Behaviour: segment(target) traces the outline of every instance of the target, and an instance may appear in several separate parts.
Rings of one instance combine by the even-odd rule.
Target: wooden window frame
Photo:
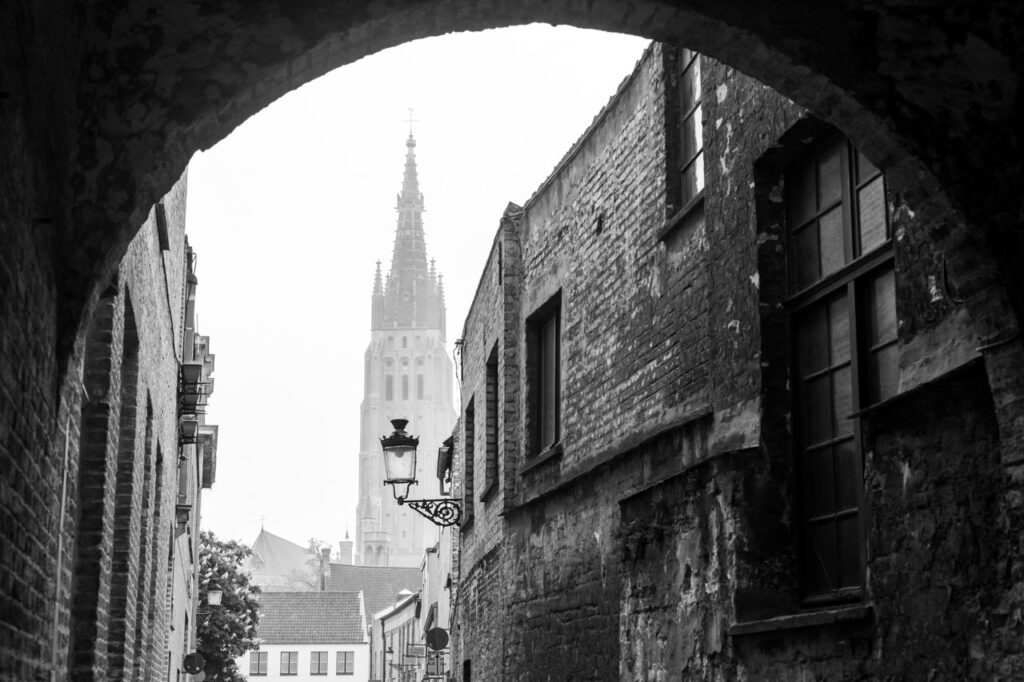
[[[705,179],[704,163],[703,114],[702,84],[705,59],[699,53],[681,46],[666,46],[664,51],[663,68],[669,77],[665,95],[666,193],[666,221],[656,237],[661,240],[689,215],[703,206]],[[688,131],[691,127],[696,146],[690,155],[684,158],[683,143]],[[684,105],[683,92],[690,79],[694,79],[693,87],[694,101],[688,106]],[[689,170],[694,166],[694,185],[691,189],[684,181]]]
[[[560,290],[533,313],[526,321],[527,379],[526,396],[529,421],[527,459],[543,458],[562,449],[563,430],[562,419],[562,305]],[[544,332],[553,323],[553,358],[548,358],[544,348]],[[550,406],[544,397],[545,368],[551,371],[553,394]],[[551,420],[552,438],[549,443],[544,440],[545,416]]]
[[[488,356],[486,364],[485,393],[485,459],[484,486],[480,496],[481,501],[488,499],[497,488],[498,482],[498,429],[500,420],[498,342],[495,342]]]
[[[355,651],[336,651],[336,675],[343,675],[347,676],[354,675]]]
[[[269,667],[269,652],[263,652],[254,650],[250,652],[250,657],[249,676],[267,676]]]
[[[857,164],[864,161],[852,144],[838,133],[830,133],[817,140],[787,166],[783,172],[813,157],[816,169],[818,156],[829,147],[840,146],[840,200],[816,209],[811,221],[841,205],[844,264],[833,272],[821,276],[821,247],[818,243],[818,279],[798,290],[794,232],[799,229],[808,229],[806,220],[797,225],[792,225],[788,213],[786,230],[789,298],[785,302],[791,323],[790,363],[792,380],[793,453],[797,482],[798,551],[801,601],[807,606],[855,601],[863,598],[866,587],[866,529],[868,522],[863,481],[863,447],[859,413],[866,405],[861,403],[867,395],[864,359],[868,352],[863,331],[866,298],[865,285],[879,275],[894,268],[891,228],[887,207],[884,215],[886,240],[866,253],[861,252],[857,207],[858,191],[883,176],[883,202],[885,194],[884,176],[876,170],[867,180],[858,181],[856,177]],[[813,521],[806,510],[808,485],[803,468],[806,429],[801,391],[803,378],[799,376],[799,358],[796,320],[833,300],[846,296],[849,348],[852,436],[855,457],[860,461],[861,479],[856,488],[858,559],[858,585],[810,593],[805,568],[809,548],[808,529]],[[831,365],[822,371],[829,373],[836,371]],[[844,440],[834,434],[832,441]],[[813,191],[819,191],[816,178]]]
[[[298,676],[298,651],[282,651],[280,654],[280,676]],[[288,663],[286,670],[286,656]],[[294,666],[294,670],[289,670]]]
[[[463,451],[464,455],[463,470],[463,501],[462,528],[470,525],[475,517],[474,498],[475,438],[475,395],[467,402],[463,417]]]
[[[328,661],[328,651],[310,651],[310,670],[309,674],[312,676],[326,676],[328,673],[329,662]]]

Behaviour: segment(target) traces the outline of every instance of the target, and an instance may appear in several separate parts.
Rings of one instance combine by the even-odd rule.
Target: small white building
[[[322,680],[326,678],[356,682],[369,682],[370,647],[362,592],[263,592],[260,598],[260,621],[258,627],[259,649],[248,652],[236,661],[240,673],[253,680],[282,678],[291,682]]]

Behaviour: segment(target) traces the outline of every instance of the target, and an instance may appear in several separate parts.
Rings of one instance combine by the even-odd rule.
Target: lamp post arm
[[[455,526],[461,521],[461,507],[460,503],[449,498],[436,498],[432,499],[405,499],[404,503],[438,526]]]

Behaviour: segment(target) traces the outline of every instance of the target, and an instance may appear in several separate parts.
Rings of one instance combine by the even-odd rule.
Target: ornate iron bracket
[[[434,499],[399,500],[399,504],[406,504],[436,525],[441,526],[453,526],[458,524],[461,518],[461,507],[460,503],[449,498],[438,498]]]

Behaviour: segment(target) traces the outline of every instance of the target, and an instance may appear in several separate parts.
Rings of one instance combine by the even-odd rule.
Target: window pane
[[[556,403],[558,399],[557,374],[557,320],[553,318],[545,323],[541,331],[541,408],[540,412],[541,426],[541,450],[555,443],[557,439],[556,418]]]
[[[690,162],[701,147],[700,109],[697,109],[683,121],[680,133],[680,164],[685,167]]]
[[[872,372],[871,383],[872,387],[871,402],[876,402],[891,397],[897,393],[899,380],[898,357],[898,347],[895,343],[884,347],[872,353],[870,362]]]
[[[830,322],[830,339],[831,351],[830,364],[834,366],[850,360],[850,339],[849,316],[847,297],[844,295],[830,302],[828,307]]]
[[[887,236],[886,213],[883,177],[879,176],[858,191],[858,214],[860,245],[861,253],[866,253],[885,242]]]
[[[793,266],[795,270],[796,289],[800,290],[813,283],[819,279],[818,246],[817,231],[812,223],[809,227],[803,229],[794,235],[794,243]]]
[[[854,440],[850,438],[835,445],[835,468],[836,510],[846,510],[856,508],[859,503],[859,491],[861,487],[862,477],[860,459],[856,452]]]
[[[897,320],[895,306],[895,295],[894,270],[888,270],[871,281],[867,287],[867,300],[868,346],[872,347],[897,338]]]
[[[795,229],[814,216],[816,212],[815,201],[816,192],[815,188],[814,163],[806,162],[794,166],[786,172],[785,181],[786,185],[785,190],[788,217],[790,229]]]
[[[694,184],[697,193],[705,188],[705,176],[704,155],[702,150],[696,157],[692,166],[693,170]]]
[[[832,438],[831,389],[830,376],[827,374],[805,382],[801,400],[804,404],[804,421],[805,445],[809,446],[827,441]]]
[[[700,76],[699,59],[695,59],[691,64],[691,66],[683,72],[680,78],[680,112],[683,116],[687,115],[694,106],[699,102],[700,96],[700,89],[699,80]]]
[[[834,513],[836,507],[833,453],[830,445],[804,452],[805,468],[805,476],[804,487],[806,491],[805,502],[806,506],[805,513],[809,518]]]
[[[858,514],[842,517],[838,522],[837,534],[839,562],[837,587],[851,587],[860,585],[860,549],[859,518]]]
[[[861,183],[875,174],[879,172],[876,166],[862,154],[858,152],[857,157],[858,169],[857,182]]]
[[[846,261],[845,257],[842,210],[841,206],[835,208],[821,216],[819,219],[822,277],[841,269]]]
[[[848,417],[854,412],[852,397],[851,374],[849,365],[832,373],[833,406],[834,426],[834,433],[838,435],[847,435],[853,433],[853,420]]]
[[[827,207],[840,199],[842,194],[841,164],[843,145],[837,145],[830,148],[820,159],[818,171],[818,193],[819,197],[818,206],[819,210]]]
[[[825,521],[815,523],[809,525],[807,533],[807,547],[804,556],[804,575],[808,592],[812,594],[836,589],[837,547],[835,521]]]
[[[824,306],[819,306],[809,311],[800,317],[797,328],[797,343],[799,375],[803,377],[826,368],[829,363],[827,348],[827,331],[825,314],[826,310]]]

